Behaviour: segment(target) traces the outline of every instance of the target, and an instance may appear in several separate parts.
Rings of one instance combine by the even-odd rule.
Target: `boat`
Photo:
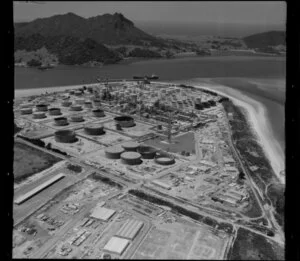
[[[154,74],[153,74],[149,77],[147,78],[151,80],[156,80],[160,78],[156,75]]]

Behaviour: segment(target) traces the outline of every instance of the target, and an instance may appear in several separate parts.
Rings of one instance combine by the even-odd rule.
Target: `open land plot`
[[[106,133],[103,135],[87,135],[83,129],[81,129],[76,132],[77,134],[86,138],[94,140],[96,142],[109,146],[115,145],[122,142],[131,140],[132,139],[128,137],[120,134],[119,133],[108,130],[105,130]]]
[[[73,175],[67,175],[66,177],[47,188],[43,190],[33,197],[29,199],[20,205],[14,205],[13,210],[14,222],[17,223],[19,222],[27,216],[32,213],[41,206],[43,205],[56,195],[67,187],[75,183],[77,180]],[[53,175],[45,177],[37,181],[32,183],[27,186],[23,186],[20,190],[15,193],[15,198],[26,193],[44,182],[49,179]],[[57,171],[53,172],[58,175]]]
[[[175,153],[181,153],[182,151],[189,152],[191,153],[189,154],[195,154],[195,144],[194,133],[190,132],[187,133],[174,138],[173,136],[171,144],[166,142],[166,138],[161,137],[145,141],[146,144],[152,146],[168,151]]]
[[[273,241],[265,237],[255,233],[243,228],[238,228],[237,236],[227,258],[230,260],[284,260],[284,247]]]
[[[46,136],[51,135],[55,132],[54,131],[53,129],[43,125],[36,123],[30,121],[25,119],[19,118],[17,119],[15,119],[15,121],[19,127],[23,128],[22,129],[19,134],[20,134],[23,136],[30,138],[38,138]]]
[[[34,174],[50,167],[57,162],[61,161],[61,159],[54,156],[41,151],[27,145],[19,142],[15,142],[14,147],[14,163],[13,167],[14,171],[14,182],[19,182]]]
[[[77,137],[78,139],[76,142],[72,143],[64,143],[56,142],[54,136],[53,136],[43,139],[43,140],[46,144],[51,142],[51,146],[68,153],[72,155],[79,156],[98,150],[100,150],[105,146],[96,143],[94,142],[81,137]]]
[[[21,246],[15,249],[16,257],[24,257],[24,247],[23,243],[25,243],[25,248],[27,248],[28,240],[32,248],[36,244],[41,247],[41,252],[37,251],[33,254],[37,257],[42,257],[48,249],[54,246],[54,248],[62,242],[66,243],[73,238],[79,231],[86,230],[86,236],[95,242],[88,241],[81,245],[81,248],[76,250],[76,246],[72,245],[74,249],[73,253],[80,256],[86,246],[92,247],[92,243],[96,243],[99,239],[99,235],[109,223],[94,219],[89,217],[91,211],[99,202],[99,200],[105,200],[106,197],[117,191],[115,188],[101,182],[92,180],[88,178],[72,187],[55,197],[52,201],[48,203],[27,220],[19,225],[17,229],[18,230],[25,227],[34,227],[34,231],[38,233],[33,237],[27,233],[23,233],[23,238],[25,235],[25,240],[19,236],[20,245]],[[62,255],[55,251],[47,256],[62,258]],[[30,252],[34,252],[37,248],[30,250]],[[39,230],[45,231],[41,234],[39,232]]]
[[[151,230],[134,255],[132,259],[171,259],[175,258],[184,259],[223,259],[224,252],[229,239],[228,237],[221,237],[214,234],[209,230],[201,226],[189,225],[177,222],[173,223],[166,223],[157,225]]]
[[[155,128],[151,125],[150,125],[136,121],[135,122],[135,126],[127,128],[121,128],[123,129],[119,132],[132,137],[138,137],[155,132],[151,129]],[[114,121],[111,121],[104,123],[104,127],[108,129],[112,129],[114,130],[116,129]]]

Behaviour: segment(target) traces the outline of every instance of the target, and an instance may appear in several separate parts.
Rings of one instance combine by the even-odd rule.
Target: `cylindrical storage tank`
[[[72,102],[70,101],[64,101],[60,104],[64,107],[70,107],[72,104]]]
[[[115,122],[119,124],[120,124],[121,127],[131,127],[135,126],[135,123],[133,118],[129,116],[118,116],[114,118]]]
[[[77,141],[76,135],[74,131],[72,130],[59,130],[55,132],[55,140],[56,142],[67,143],[72,143]]]
[[[71,105],[70,110],[73,111],[81,111],[82,110],[82,106],[80,105]]]
[[[79,96],[83,95],[82,94],[82,91],[74,91],[74,95]]]
[[[77,98],[79,99],[75,99],[75,103],[78,104],[84,104],[85,102],[86,101],[82,98]]]
[[[105,154],[107,158],[112,159],[120,159],[120,155],[124,152],[124,149],[120,146],[112,146],[114,147],[110,147],[105,150]]]
[[[94,109],[93,111],[92,109],[93,116],[98,117],[105,117],[105,114],[103,110],[99,109]]]
[[[93,102],[94,106],[101,106],[101,100],[99,99],[94,99]]]
[[[121,145],[125,150],[126,151],[137,151],[138,147],[139,147],[139,143],[131,141],[127,142]]]
[[[20,105],[20,108],[27,108],[25,109],[32,107],[33,105],[33,103],[24,103]]]
[[[65,117],[56,117],[58,118],[54,118],[54,121],[55,125],[60,126],[65,126],[69,124],[67,118]]]
[[[105,134],[104,128],[103,125],[97,124],[88,124],[90,125],[86,125],[84,128],[85,133],[89,135],[101,135]]]
[[[161,165],[170,165],[175,163],[175,161],[174,157],[166,155],[159,155],[155,157],[155,162]]]
[[[142,163],[141,156],[141,154],[137,152],[129,151],[125,152],[123,152],[120,157],[121,157],[122,161],[124,164],[133,165],[137,165]]]
[[[84,120],[84,119],[82,115],[73,115],[70,117],[70,121],[75,122],[83,122]]]
[[[36,110],[39,111],[43,112],[48,110],[48,106],[45,104],[40,104],[36,105]]]
[[[33,114],[33,118],[36,119],[41,119],[46,118],[46,116],[44,112],[34,112]]]
[[[21,110],[21,114],[24,115],[28,114],[32,114],[32,108],[22,108]]]
[[[92,102],[90,101],[85,101],[84,104],[85,107],[88,108],[92,108],[93,106],[92,107]]]
[[[61,115],[61,110],[58,108],[50,108],[49,110],[49,114],[52,115]]]
[[[137,147],[137,152],[141,154],[142,158],[147,159],[153,159],[156,155],[156,149],[152,147],[143,145],[140,145],[138,149]]]

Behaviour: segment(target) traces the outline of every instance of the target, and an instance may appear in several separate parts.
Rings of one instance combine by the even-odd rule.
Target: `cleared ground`
[[[15,178],[14,182],[18,183],[30,176],[36,173],[48,168],[57,162],[62,160],[47,153],[41,151],[24,144],[15,141],[14,148],[14,166],[13,164],[14,178]]]
[[[284,252],[283,247],[272,241],[258,234],[252,232],[243,228],[239,228],[237,235],[237,237],[235,241],[228,257],[229,260],[284,260]]]
[[[213,234],[207,229],[203,227],[190,226],[182,223],[175,222],[170,224],[160,224],[152,229],[138,249],[132,259],[222,259],[228,238],[223,238]]]

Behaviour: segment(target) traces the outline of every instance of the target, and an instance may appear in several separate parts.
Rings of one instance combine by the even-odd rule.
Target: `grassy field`
[[[18,183],[25,179],[34,174],[50,167],[54,164],[61,160],[61,159],[55,157],[49,154],[44,153],[38,150],[27,145],[21,143],[15,142],[14,149],[14,162],[13,166],[14,176],[14,182]]]
[[[258,234],[256,234],[248,230],[241,228],[239,228],[238,232],[237,237],[229,254],[228,259],[231,260],[284,260],[284,249],[276,243],[271,241],[264,237]]]

